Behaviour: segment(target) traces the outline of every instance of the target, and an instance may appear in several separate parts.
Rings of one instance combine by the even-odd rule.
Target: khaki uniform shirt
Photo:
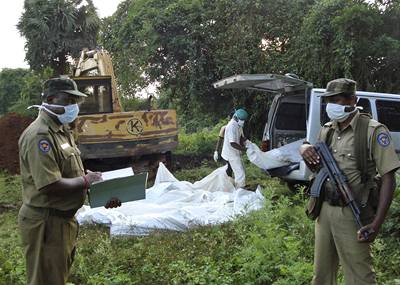
[[[396,153],[394,147],[389,131],[386,126],[372,119],[369,121],[368,132],[368,144],[369,156],[367,161],[368,167],[368,185],[361,184],[361,174],[357,167],[357,162],[354,145],[355,137],[355,130],[360,114],[358,111],[348,126],[344,130],[340,130],[336,121],[325,124],[323,128],[328,128],[331,126],[334,130],[330,146],[333,155],[339,167],[348,180],[349,185],[353,191],[355,198],[361,205],[367,203],[369,192],[374,186],[373,179],[377,173],[381,176],[400,167],[400,162]],[[322,136],[320,131],[319,139]]]
[[[43,208],[52,208],[65,211],[69,210],[78,209],[83,205],[85,198],[83,191],[66,196],[57,196],[41,192],[40,189],[57,181],[63,178],[74,178],[84,175],[84,170],[82,162],[80,158],[80,152],[75,143],[70,131],[66,125],[58,125],[46,112],[41,111],[37,119],[24,131],[19,140],[19,146],[20,166],[23,189],[22,197],[24,205]]]

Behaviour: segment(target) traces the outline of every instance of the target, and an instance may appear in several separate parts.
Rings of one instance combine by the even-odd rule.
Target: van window
[[[357,106],[360,106],[364,108],[360,111],[363,113],[367,113],[371,115],[372,115],[371,108],[370,100],[369,100],[365,98],[360,98],[358,101]]]
[[[276,129],[283,130],[288,130],[305,131],[306,129],[305,107],[305,103],[290,103],[287,102],[280,104],[277,114],[276,119]]]
[[[378,121],[388,127],[390,131],[400,131],[400,102],[395,101],[383,100],[377,100],[376,103],[378,117]]]
[[[360,110],[363,113],[370,113],[368,114],[372,115],[371,109],[371,105],[369,100],[365,98],[359,98],[358,103],[357,101],[357,106],[360,106],[364,109]],[[320,121],[322,126],[326,123],[330,121],[330,120],[326,112],[326,103],[322,103],[321,106],[321,112],[320,116],[321,120]]]

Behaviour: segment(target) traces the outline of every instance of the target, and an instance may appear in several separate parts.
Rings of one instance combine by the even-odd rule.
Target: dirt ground
[[[172,166],[170,170],[175,171],[185,169],[191,169],[206,165],[214,167],[216,165],[215,164],[211,157],[202,156],[186,155],[179,155],[173,154],[172,157]]]
[[[10,113],[0,118],[0,169],[5,170],[11,174],[19,174],[18,141],[18,140],[23,131],[33,120],[32,118],[28,117],[24,117],[18,114],[14,113]]]

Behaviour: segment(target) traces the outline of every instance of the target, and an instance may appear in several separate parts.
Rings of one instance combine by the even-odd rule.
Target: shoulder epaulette
[[[49,126],[45,124],[42,124],[38,127],[37,134],[41,135],[45,135],[49,134]]]
[[[369,122],[369,127],[375,128],[383,125],[383,124],[373,119],[372,118]]]
[[[326,123],[322,126],[328,128],[332,127],[333,122],[331,121]]]

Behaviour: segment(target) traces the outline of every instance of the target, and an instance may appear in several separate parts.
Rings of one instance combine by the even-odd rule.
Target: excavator
[[[79,58],[74,61],[71,77],[77,84],[80,91],[88,95],[80,107],[80,113],[74,124],[74,133],[85,167],[90,170],[103,171],[132,166],[135,172],[149,171],[151,177],[161,160],[164,164],[171,165],[171,152],[178,144],[178,135],[176,111],[171,109],[161,110],[151,110],[150,103],[148,110],[136,111],[124,111],[121,102],[118,92],[117,83],[110,54],[104,50],[91,50],[83,49]]]

